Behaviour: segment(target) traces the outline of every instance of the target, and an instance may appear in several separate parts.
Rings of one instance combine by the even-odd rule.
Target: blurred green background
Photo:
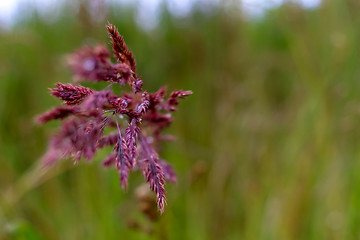
[[[83,0],[75,11],[73,1],[56,10],[58,16],[49,20],[30,6],[12,28],[0,28],[0,239],[62,240],[83,239],[210,239],[275,239],[328,239],[360,239],[360,5],[358,0],[324,0],[318,8],[305,9],[294,3],[286,3],[255,18],[247,18],[238,8],[225,1],[215,7],[204,9],[201,4],[193,7],[187,16],[174,16],[162,4],[158,25],[151,29],[144,29],[135,21],[137,12],[134,7],[117,5],[92,8]],[[71,82],[71,73],[64,62],[65,55],[86,44],[109,43],[105,26],[107,21],[117,25],[137,60],[138,70],[146,89],[154,91],[164,84],[170,89],[194,90],[194,95],[183,101],[168,132],[178,137],[177,141],[164,144],[160,155],[172,163],[178,175],[178,184],[166,184],[168,202],[163,215],[156,220],[149,219],[140,209],[135,189],[145,181],[139,172],[132,174],[128,192],[121,191],[117,170],[102,168],[101,161],[110,149],[106,149],[97,155],[95,161],[89,163],[84,161],[75,167],[70,160],[63,161],[48,172],[37,168],[38,160],[46,149],[48,137],[57,130],[58,121],[41,127],[34,124],[34,117],[60,102],[48,94],[48,89],[58,82]]]

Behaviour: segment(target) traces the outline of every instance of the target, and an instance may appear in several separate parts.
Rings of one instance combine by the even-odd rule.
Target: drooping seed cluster
[[[143,84],[142,80],[137,77],[135,60],[118,31],[112,24],[107,26],[116,63],[110,61],[110,52],[103,46],[85,47],[70,55],[68,62],[74,73],[74,81],[109,82],[109,86],[99,92],[80,85],[57,83],[56,88],[50,89],[52,95],[62,100],[64,106],[55,108],[37,117],[38,122],[43,124],[51,120],[60,119],[64,120],[59,132],[50,139],[48,150],[43,157],[43,164],[52,165],[62,158],[67,157],[73,157],[75,162],[83,158],[91,160],[98,149],[108,146],[114,146],[112,152],[104,159],[103,166],[108,167],[113,166],[118,170],[120,177],[120,183],[123,188],[127,188],[129,173],[139,169],[143,174],[151,189],[156,193],[159,210],[163,212],[166,201],[164,185],[165,181],[176,182],[176,175],[171,165],[164,160],[159,158],[156,148],[158,142],[172,138],[162,135],[162,130],[172,122],[171,111],[176,111],[176,107],[179,103],[178,99],[191,95],[192,91],[174,91],[165,99],[166,88],[160,88],[156,93],[149,93],[142,90]],[[112,87],[116,84],[126,87],[126,85],[130,86],[131,91],[123,93],[121,97],[112,92]],[[113,129],[110,133],[104,134],[106,128]]]

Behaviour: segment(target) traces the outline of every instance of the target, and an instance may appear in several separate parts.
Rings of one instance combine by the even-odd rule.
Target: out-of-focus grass
[[[139,173],[131,176],[129,192],[122,192],[116,171],[102,169],[100,162],[105,153],[100,153],[94,162],[80,164],[74,167],[67,161],[54,168],[39,186],[27,192],[22,186],[38,177],[26,174],[36,163],[46,148],[46,138],[56,130],[56,122],[42,128],[33,124],[33,117],[59,102],[48,95],[47,89],[59,81],[70,82],[71,74],[62,62],[64,55],[85,44],[106,43],[105,22],[91,24],[85,14],[70,15],[65,10],[58,20],[48,23],[35,16],[25,20],[11,31],[0,31],[0,184],[2,208],[0,214],[0,239],[258,239],[358,239],[360,234],[360,114],[360,50],[360,7],[357,1],[325,1],[319,9],[305,11],[295,5],[289,4],[268,12],[264,17],[255,21],[246,21],[232,11],[220,9],[210,13],[196,11],[187,19],[176,19],[164,11],[159,28],[147,33],[138,28],[132,19],[132,11],[112,9],[107,19],[118,26],[137,59],[138,69],[147,89],[154,90],[165,84],[170,89],[191,89],[196,93],[184,101],[169,132],[177,136],[177,143],[165,143],[161,156],[173,164],[180,178],[177,185],[167,184],[168,207],[158,221],[152,223],[141,214],[134,196],[134,189],[144,181]],[[24,194],[16,203],[10,201],[17,190],[8,189],[24,175],[28,176],[20,187]],[[136,221],[142,229],[153,228],[153,233],[129,228],[127,223]]]

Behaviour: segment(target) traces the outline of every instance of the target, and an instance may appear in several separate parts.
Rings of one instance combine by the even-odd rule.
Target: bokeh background
[[[269,240],[310,239],[360,239],[360,3],[356,0],[325,0],[310,8],[295,1],[283,1],[264,8],[259,1],[249,1],[244,5],[237,1],[192,1],[191,7],[182,8],[167,1],[160,1],[156,10],[150,1],[125,2],[89,0],[76,1],[63,1],[40,8],[31,1],[24,1],[18,6],[16,21],[0,25],[0,239],[62,240],[83,239],[194,239],[230,239],[264,239]],[[109,42],[105,27],[107,21],[116,24],[137,60],[138,69],[147,90],[154,91],[164,84],[170,89],[194,90],[194,95],[183,101],[168,132],[177,136],[177,141],[164,144],[160,155],[172,163],[178,175],[178,184],[166,184],[168,204],[163,215],[154,219],[143,213],[137,194],[138,188],[144,181],[140,173],[132,174],[128,191],[121,191],[117,171],[101,168],[101,161],[109,149],[99,153],[93,162],[82,162],[75,166],[67,159],[46,172],[39,168],[38,161],[46,149],[48,137],[57,130],[58,122],[38,127],[33,120],[36,115],[60,103],[48,94],[48,89],[58,82],[71,82],[71,73],[64,62],[64,56],[82,46]]]

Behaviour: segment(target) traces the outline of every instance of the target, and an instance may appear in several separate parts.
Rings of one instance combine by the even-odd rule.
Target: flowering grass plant
[[[143,81],[137,76],[135,60],[115,26],[108,24],[107,26],[116,63],[110,62],[111,55],[107,48],[100,45],[93,47],[85,47],[70,55],[68,62],[74,73],[74,81],[109,82],[109,86],[99,92],[80,85],[57,83],[56,88],[50,89],[52,95],[62,100],[64,106],[55,108],[37,117],[39,123],[44,124],[51,120],[59,119],[63,120],[60,131],[50,139],[49,147],[43,158],[43,164],[48,166],[54,164],[62,158],[72,157],[76,163],[82,158],[91,160],[98,149],[108,146],[113,146],[113,151],[103,160],[103,166],[108,167],[114,166],[118,171],[120,176],[120,183],[122,188],[127,188],[129,173],[140,169],[151,189],[156,194],[159,211],[163,212],[166,201],[164,185],[165,181],[176,182],[176,175],[171,165],[164,160],[160,159],[156,150],[160,141],[169,140],[170,137],[162,134],[162,130],[171,124],[172,120],[171,112],[176,111],[176,107],[179,103],[179,98],[184,98],[193,93],[189,91],[173,91],[167,98],[164,86],[154,93],[149,93],[143,90]],[[117,84],[130,90],[119,96],[114,93],[112,87]],[[106,128],[114,129],[109,134],[104,134]]]

